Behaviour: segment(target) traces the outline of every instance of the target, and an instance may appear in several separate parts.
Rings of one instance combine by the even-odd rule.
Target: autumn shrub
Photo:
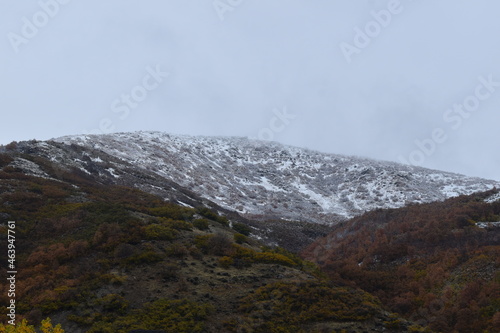
[[[181,243],[175,243],[171,245],[166,249],[166,255],[170,257],[183,258],[189,255],[189,253],[190,253],[186,247],[186,246]]]
[[[188,250],[189,254],[195,259],[200,260],[203,258],[203,254],[201,250],[197,247],[194,245],[193,245],[188,248]]]
[[[0,333],[37,333],[33,325],[29,325],[26,320],[22,320],[22,321],[14,326],[9,324],[5,325],[0,322]],[[55,326],[52,325],[50,318],[47,318],[41,322],[40,329],[42,333],[63,333],[66,332],[62,329],[60,323]]]
[[[6,150],[11,151],[13,151],[17,149],[18,145],[19,144],[15,141],[13,141],[11,142],[5,146]]]
[[[234,264],[234,259],[230,257],[226,256],[219,258],[218,262],[221,267],[223,268],[227,268]]]
[[[496,190],[467,196],[461,196],[444,201],[395,209],[379,210],[368,212],[336,227],[332,233],[303,252],[305,257],[317,260],[332,279],[342,283],[355,285],[378,296],[389,309],[416,321],[425,320],[431,329],[436,331],[466,333],[485,332],[491,327],[494,316],[498,309],[494,301],[500,287],[494,276],[499,262],[498,230],[481,229],[473,221],[493,221],[500,213],[500,202],[486,204],[483,199],[494,194]]]
[[[13,161],[13,158],[6,154],[0,154],[0,168],[2,168],[7,165]]]
[[[177,281],[178,279],[179,273],[178,275],[179,270],[179,266],[175,264],[170,263],[162,266],[161,269],[160,274],[163,280],[168,281]]]
[[[207,240],[208,253],[211,254],[218,256],[221,256],[229,254],[232,252],[232,242],[229,238],[229,237],[222,233],[217,233],[212,237]]]
[[[199,235],[195,237],[194,242],[195,246],[200,249],[201,252],[205,254],[208,254],[208,243],[209,239],[213,237],[215,235],[210,234],[208,235]]]
[[[278,253],[266,252],[262,252],[260,253],[256,253],[253,257],[253,261],[258,263],[262,263],[277,264],[288,266],[293,266],[297,264],[287,257],[283,255]]]
[[[257,253],[255,250],[236,244],[232,245],[233,250],[231,256],[234,260],[235,262],[235,266],[240,267],[245,267],[249,265],[254,262],[254,258]]]
[[[243,267],[253,263],[276,264],[287,266],[296,266],[302,264],[302,260],[295,258],[291,259],[291,258],[283,254],[276,252],[272,250],[260,252],[254,250],[237,244],[232,244],[232,250],[229,255],[237,264]],[[288,253],[285,250],[284,253]]]
[[[92,239],[92,244],[95,246],[101,246],[102,248],[110,250],[115,248],[116,246],[124,241],[126,236],[121,226],[117,223],[106,223],[99,225]]]

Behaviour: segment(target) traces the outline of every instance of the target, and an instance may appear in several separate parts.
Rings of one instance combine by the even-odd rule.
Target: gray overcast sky
[[[0,98],[1,118],[0,143],[30,139],[47,139],[64,135],[94,132],[156,130],[179,134],[244,136],[267,139],[328,152],[362,156],[395,161],[500,180],[499,130],[500,110],[500,2],[492,0],[358,0],[104,0],[32,0],[14,1],[0,0]]]

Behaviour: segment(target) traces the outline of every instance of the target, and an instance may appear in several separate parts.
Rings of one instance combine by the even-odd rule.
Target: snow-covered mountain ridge
[[[87,151],[104,152],[128,164],[170,180],[219,205],[251,218],[276,218],[330,224],[378,208],[398,208],[410,203],[419,203],[443,200],[452,196],[486,190],[500,185],[499,182],[394,163],[354,157],[323,153],[276,143],[229,137],[198,137],[174,135],[158,132],[138,132],[101,135],[75,136],[62,137],[53,141],[85,147]],[[108,168],[107,172],[114,177],[120,177],[120,164],[115,162],[117,168]],[[97,155],[88,157],[94,164],[102,163]]]

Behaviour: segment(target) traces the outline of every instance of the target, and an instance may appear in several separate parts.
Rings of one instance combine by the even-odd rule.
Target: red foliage
[[[500,263],[500,229],[482,229],[475,226],[476,221],[500,221],[500,202],[488,204],[482,200],[494,192],[490,192],[469,196],[462,196],[445,201],[422,205],[414,205],[400,209],[371,211],[336,228],[327,236],[317,241],[302,253],[305,258],[319,263],[333,279],[348,284],[353,284],[376,295],[394,311],[427,325],[436,331],[447,332],[482,332],[498,324],[500,280],[498,270]]]

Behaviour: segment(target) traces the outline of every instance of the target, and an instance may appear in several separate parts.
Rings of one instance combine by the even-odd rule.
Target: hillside
[[[136,188],[186,207],[207,206],[252,228],[252,234],[270,246],[278,245],[297,253],[317,238],[330,232],[330,226],[373,209],[401,207],[409,204],[445,199],[449,197],[493,188],[498,182],[449,173],[354,157],[326,154],[299,148],[239,138],[220,138],[176,136],[155,132],[138,132],[107,135],[66,137],[50,141],[29,141],[0,146],[0,152],[17,154],[9,165],[29,175],[57,179],[49,176],[43,171],[46,159],[58,165],[57,170],[75,173],[101,184],[111,184]]]
[[[120,177],[122,166],[124,162],[138,169],[149,171],[184,187],[224,208],[235,211],[245,217],[255,219],[280,219],[327,224],[332,224],[378,208],[398,208],[408,204],[438,201],[454,196],[487,190],[499,185],[497,182],[450,173],[393,163],[348,156],[329,154],[275,143],[228,137],[198,137],[171,135],[159,132],[139,132],[103,135],[75,136],[59,138],[54,141],[94,150],[87,158],[99,166],[99,151],[118,159],[108,171],[116,177]],[[66,157],[54,151],[49,156],[65,166],[69,163]],[[87,172],[92,172],[82,161],[74,160],[74,164]]]
[[[500,332],[500,198],[496,191],[449,199],[443,202],[415,205],[398,209],[378,210],[364,214],[336,227],[328,236],[318,239],[302,253],[303,257],[318,263],[333,280],[361,288],[375,295],[393,311],[439,332],[456,332],[465,333]]]
[[[423,331],[413,324],[388,312],[376,298],[361,290],[329,281],[315,266],[280,248],[269,248],[247,234],[252,230],[246,225],[221,215],[202,205],[192,208],[167,202],[163,198],[134,188],[97,182],[88,174],[77,169],[68,170],[54,161],[12,150],[9,154],[0,154],[0,215],[3,221],[16,221],[16,308],[18,321],[25,317],[34,325],[50,315],[54,323],[61,323],[66,332],[105,332],[122,333],[137,329],[158,330],[169,332],[412,332]],[[4,279],[0,284],[2,305],[9,302],[7,295],[8,284]],[[7,224],[2,222],[0,247],[7,249]],[[6,318],[7,307],[2,307],[2,317]],[[2,274],[6,275],[6,265],[2,263]],[[16,163],[24,163],[22,168],[16,167]],[[30,175],[23,170],[30,167]]]

